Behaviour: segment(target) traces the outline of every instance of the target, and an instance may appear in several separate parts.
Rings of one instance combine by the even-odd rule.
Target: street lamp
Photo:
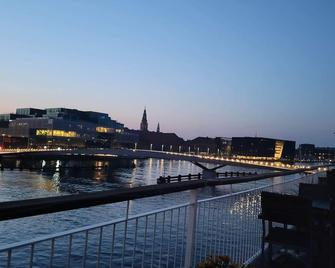
[[[150,144],[150,149],[152,152],[153,145],[154,144]]]

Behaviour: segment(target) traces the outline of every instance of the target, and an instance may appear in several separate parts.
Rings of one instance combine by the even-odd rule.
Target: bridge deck
[[[73,150],[13,150],[9,152],[2,152],[0,155],[0,160],[4,158],[31,158],[40,159],[44,158],[48,159],[55,158],[89,159],[110,160],[114,158],[135,159],[155,158],[169,160],[181,160],[193,162],[198,162],[209,163],[219,165],[225,165],[246,167],[253,168],[261,168],[273,170],[292,170],[304,167],[281,163],[270,162],[251,160],[246,160],[224,157],[205,156],[171,152],[159,151],[141,150],[119,149],[75,149]]]

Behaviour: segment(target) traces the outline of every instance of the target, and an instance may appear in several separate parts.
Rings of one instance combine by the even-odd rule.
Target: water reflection
[[[152,159],[137,160],[134,167],[114,167],[103,162],[97,163],[91,163],[87,166],[69,166],[65,169],[60,161],[46,162],[46,167],[54,164],[54,168],[46,168],[41,171],[42,163],[31,163],[39,167],[35,171],[23,170],[10,170],[0,171],[0,202],[7,201],[61,195],[82,192],[97,191],[127,187],[135,187],[143,185],[156,184],[156,180],[159,176],[195,174],[201,172],[200,168],[189,162],[181,161],[172,161]],[[32,238],[38,236],[57,232],[91,224],[99,223],[124,216],[126,203],[121,203],[76,210],[9,221],[0,222],[0,245]],[[189,191],[137,200],[130,202],[130,214],[136,214],[188,202],[189,198]],[[199,199],[225,194],[230,191],[229,185],[209,188],[199,189]],[[227,166],[219,170],[220,172],[229,171],[256,171],[248,169]],[[250,188],[250,184],[234,186],[235,190]]]
[[[134,167],[124,166],[115,166],[109,162],[97,161],[92,161],[83,163],[79,162],[71,162],[63,163],[60,161],[39,161],[39,163],[32,162],[16,163],[17,165],[25,167],[29,164],[30,167],[41,167],[30,172],[25,170],[21,171],[15,170],[6,170],[0,173],[0,182],[3,186],[0,192],[3,199],[18,199],[27,198],[28,194],[31,198],[35,197],[36,191],[40,191],[39,196],[44,194],[47,195],[54,193],[71,193],[97,191],[123,187],[135,187],[152,184],[156,184],[156,179],[161,176],[195,174],[202,172],[200,168],[187,161],[176,160],[166,161],[168,160],[149,159],[145,160],[134,160]],[[219,172],[232,171],[256,171],[251,169],[226,166],[218,170]],[[14,194],[6,195],[6,187],[16,187]],[[21,191],[27,194],[20,196]],[[207,164],[208,168],[213,165]]]

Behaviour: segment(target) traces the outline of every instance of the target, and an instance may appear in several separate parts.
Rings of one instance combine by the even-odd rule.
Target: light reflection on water
[[[143,185],[156,184],[156,180],[159,176],[195,174],[201,172],[200,168],[189,162],[149,159],[147,160],[136,160],[136,168],[120,168],[104,170],[82,169],[69,169],[62,173],[46,173],[12,170],[7,170],[0,172],[0,201],[5,201],[62,195],[71,193],[97,191],[127,187],[135,187]],[[0,246],[13,242],[21,241],[43,235],[50,234],[91,224],[113,220],[124,216],[126,203],[119,203],[39,216],[8,221],[0,222]],[[187,202],[189,197],[189,191],[137,200],[130,202],[130,214],[136,214]],[[200,198],[222,195],[229,192],[231,188],[227,185],[198,190]],[[264,180],[259,182],[234,185],[232,190],[237,191],[264,184]],[[248,171],[261,173],[261,170],[233,167],[226,166],[218,172],[233,171]],[[284,178],[275,178],[277,182]]]

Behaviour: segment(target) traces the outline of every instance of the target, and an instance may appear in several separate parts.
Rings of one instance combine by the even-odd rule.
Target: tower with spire
[[[155,132],[160,133],[160,125],[158,121],[157,130],[157,131]]]
[[[141,123],[140,126],[140,130],[144,132],[147,132],[148,130],[148,124],[147,117],[146,108],[145,106],[144,110]]]

